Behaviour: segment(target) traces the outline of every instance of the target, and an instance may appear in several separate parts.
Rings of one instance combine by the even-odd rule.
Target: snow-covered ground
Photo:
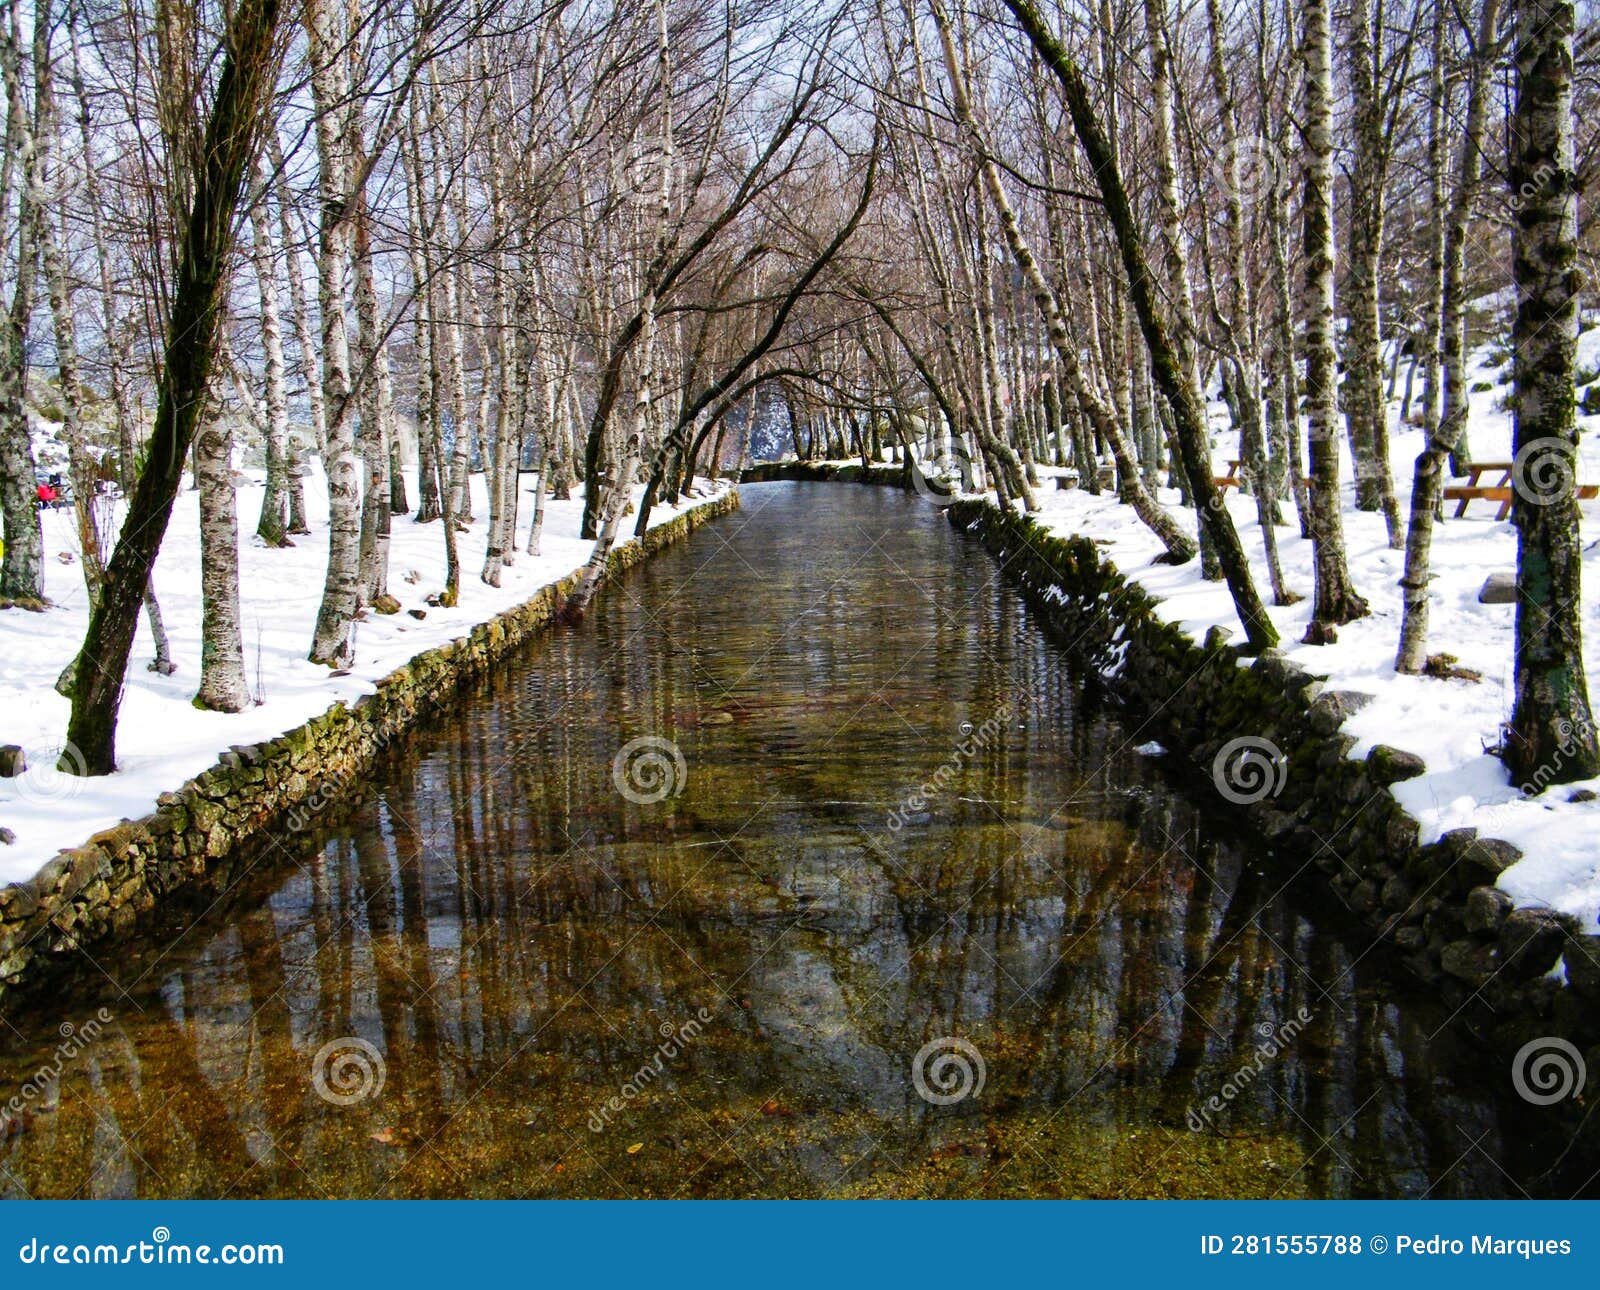
[[[117,774],[90,779],[64,775],[53,769],[65,736],[69,705],[53,685],[81,642],[87,619],[87,603],[70,509],[46,511],[44,521],[48,612],[0,611],[0,742],[23,746],[30,769],[18,779],[0,779],[0,824],[17,834],[13,845],[0,845],[0,883],[25,880],[62,847],[78,845],[95,832],[154,810],[157,796],[210,766],[228,747],[273,738],[329,708],[373,691],[375,681],[419,653],[467,634],[473,626],[529,599],[537,590],[572,573],[586,561],[593,544],[578,537],[582,500],[548,501],[539,557],[519,553],[497,589],[480,582],[489,513],[481,475],[473,475],[475,523],[458,538],[462,575],[459,604],[451,610],[428,605],[424,599],[444,587],[442,528],[398,516],[393,523],[389,588],[403,609],[391,616],[370,614],[355,625],[354,662],[345,676],[306,661],[326,568],[328,533],[325,488],[319,473],[305,480],[311,534],[297,537],[293,548],[271,549],[248,537],[241,549],[241,617],[247,677],[256,703],[236,715],[201,711],[192,704],[200,673],[201,619],[197,493],[181,493],[153,576],[178,671],[165,677],[146,670],[154,649],[142,615],[120,711]],[[238,493],[241,534],[253,533],[263,490],[254,477]],[[656,505],[650,527],[668,522],[684,510]],[[525,543],[532,498],[524,496],[519,541]]]
[[[1300,645],[1311,611],[1312,546],[1300,536],[1290,503],[1284,509],[1290,524],[1277,530],[1286,581],[1306,598],[1292,607],[1269,609],[1287,655],[1335,689],[1366,691],[1377,698],[1343,727],[1360,740],[1350,755],[1361,757],[1377,742],[1392,745],[1424,757],[1428,772],[1393,788],[1399,802],[1421,822],[1423,842],[1465,825],[1516,844],[1526,857],[1503,874],[1499,884],[1522,905],[1549,905],[1580,917],[1589,931],[1600,931],[1600,801],[1569,802],[1575,789],[1600,789],[1600,779],[1526,794],[1513,785],[1502,762],[1484,750],[1495,745],[1513,701],[1513,604],[1479,604],[1477,594],[1491,572],[1514,572],[1516,541],[1510,522],[1496,522],[1497,503],[1475,500],[1462,519],[1453,518],[1455,503],[1446,503],[1444,522],[1435,528],[1428,652],[1455,655],[1460,666],[1482,673],[1481,683],[1400,675],[1393,667],[1400,625],[1403,553],[1389,549],[1382,515],[1353,510],[1348,455],[1341,468],[1346,494],[1345,528],[1351,574],[1373,614],[1341,628],[1334,646]],[[1198,639],[1215,623],[1244,636],[1223,584],[1203,581],[1197,561],[1177,567],[1150,563],[1161,549],[1157,541],[1115,497],[1041,488],[1042,521],[1052,532],[1110,540],[1101,551],[1161,601],[1161,613]],[[1481,358],[1471,378],[1494,388],[1473,394],[1469,436],[1475,460],[1511,460],[1511,418],[1499,408],[1509,367],[1489,367]],[[1593,693],[1600,677],[1600,500],[1579,503],[1583,515],[1585,663]],[[1408,516],[1412,466],[1423,444],[1420,431],[1398,424],[1397,409],[1391,409],[1393,470],[1404,516]],[[1267,596],[1261,539],[1252,500],[1229,492],[1229,508]],[[1591,433],[1580,450],[1577,479],[1600,484],[1600,445]],[[1600,330],[1585,333],[1580,370],[1600,369]],[[1219,432],[1213,460],[1220,475],[1237,452],[1233,434]],[[1174,509],[1193,533],[1193,511]],[[1582,422],[1589,431],[1600,429],[1600,416]]]

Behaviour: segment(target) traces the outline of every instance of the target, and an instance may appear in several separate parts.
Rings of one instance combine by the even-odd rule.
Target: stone
[[[1426,772],[1426,763],[1419,755],[1383,744],[1378,744],[1371,749],[1367,758],[1368,775],[1374,784],[1384,786],[1415,778]]]
[[[1573,920],[1555,910],[1544,908],[1525,908],[1512,910],[1506,917],[1499,931],[1498,948],[1503,971],[1514,980],[1525,981],[1545,974],[1553,968],[1561,956],[1570,935]]]
[[[1347,718],[1370,704],[1375,696],[1359,691],[1328,691],[1319,695],[1310,707],[1308,714],[1312,730],[1321,735],[1331,735],[1342,725]]]
[[[1461,848],[1455,861],[1456,878],[1459,885],[1470,888],[1482,885],[1494,885],[1502,873],[1522,858],[1522,852],[1514,845],[1501,839],[1489,838],[1474,838]]]
[[[1393,875],[1384,882],[1381,892],[1381,901],[1384,908],[1404,914],[1410,910],[1414,895],[1411,885],[1400,875]]]
[[[1563,948],[1562,957],[1565,964],[1567,983],[1580,997],[1589,1002],[1600,1002],[1600,935],[1587,934],[1570,936]]]
[[[0,778],[13,778],[25,772],[27,765],[24,750],[19,744],[0,745]]]
[[[1444,972],[1475,987],[1483,985],[1493,976],[1497,968],[1496,953],[1494,944],[1468,938],[1452,941],[1445,945],[1440,956],[1440,963]]]
[[[1384,823],[1384,845],[1386,853],[1392,863],[1403,863],[1404,859],[1416,851],[1420,827],[1417,821],[1402,810],[1393,810]]]
[[[1502,572],[1490,573],[1476,597],[1481,604],[1515,604],[1517,597],[1517,584],[1515,572]]]
[[[1317,757],[1318,768],[1325,772],[1336,772],[1348,759],[1348,754],[1359,741],[1354,735],[1342,734],[1331,734],[1321,745]]]
[[[1464,924],[1468,931],[1476,933],[1496,933],[1512,909],[1514,902],[1506,892],[1491,886],[1480,886],[1472,889],[1468,894],[1464,912]]]
[[[16,835],[12,829],[0,825],[0,845],[13,845],[16,841]]]
[[[1571,803],[1581,803],[1595,801],[1600,796],[1594,789],[1574,789],[1567,797],[1567,801]]]
[[[1420,927],[1413,925],[1400,926],[1395,932],[1393,939],[1397,948],[1403,951],[1412,952],[1420,950],[1426,942],[1426,935]]]
[[[0,959],[0,978],[7,978],[14,977],[20,974],[34,956],[33,948],[27,944],[18,947],[9,954]]]
[[[409,615],[418,620],[424,620],[427,616],[427,611],[422,609],[414,608],[407,611]]]
[[[1379,903],[1379,888],[1372,881],[1364,880],[1355,885],[1351,891],[1348,900],[1349,907],[1359,914],[1368,914],[1377,908]]]
[[[370,606],[376,613],[384,615],[392,615],[400,612],[402,607],[400,601],[392,595],[383,594],[374,598]]]
[[[191,821],[194,827],[203,833],[208,832],[221,821],[223,810],[221,805],[204,798],[196,798],[190,804]]]

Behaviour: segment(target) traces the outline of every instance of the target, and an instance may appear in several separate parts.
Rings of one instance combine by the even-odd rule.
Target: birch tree
[[[1304,62],[1304,98],[1302,107],[1304,280],[1302,303],[1307,400],[1311,519],[1315,577],[1312,615],[1304,643],[1325,644],[1335,640],[1338,626],[1368,615],[1368,605],[1355,591],[1347,566],[1339,482],[1338,383],[1335,332],[1335,291],[1331,36],[1327,0],[1302,0],[1301,56]]]
[[[183,469],[208,392],[215,359],[227,260],[232,249],[236,208],[254,155],[276,70],[280,0],[239,0],[224,38],[222,64],[203,135],[202,164],[196,171],[181,242],[151,442],[80,651],[67,737],[83,759],[64,758],[63,769],[104,775],[114,769],[117,712],[139,609],[149,583],[150,571],[169,521]]]
[[[1582,648],[1581,541],[1574,482],[1577,441],[1574,400],[1574,372],[1578,328],[1577,215],[1573,107],[1573,46],[1576,10],[1572,0],[1516,0],[1516,100],[1512,120],[1511,188],[1517,202],[1513,263],[1518,302],[1513,334],[1515,463],[1512,514],[1518,547],[1514,669],[1515,700],[1503,753],[1515,783],[1537,787],[1589,778],[1600,772],[1600,749],[1587,690]]]

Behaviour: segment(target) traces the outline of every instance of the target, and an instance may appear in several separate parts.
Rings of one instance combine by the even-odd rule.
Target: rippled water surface
[[[1361,936],[1315,916],[1315,896],[1286,890],[1137,748],[1150,735],[1094,699],[985,554],[923,503],[887,489],[778,484],[746,487],[744,507],[610,587],[583,623],[539,642],[373,776],[361,802],[266,851],[245,882],[187,932],[107,958],[93,974],[4,1015],[0,1094],[26,1107],[0,1130],[0,1193],[15,1196],[815,1196],[1516,1195],[1572,1188],[1532,1109],[1498,1095],[1503,1080],[1426,999],[1396,988]]]

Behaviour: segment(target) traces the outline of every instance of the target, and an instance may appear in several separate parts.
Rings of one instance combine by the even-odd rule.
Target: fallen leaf
[[[637,1142],[630,1145],[625,1149],[629,1155],[636,1154],[642,1150],[643,1146],[643,1142]]]
[[[385,1128],[370,1135],[371,1140],[384,1145],[396,1145],[396,1138],[394,1132],[391,1128]]]

